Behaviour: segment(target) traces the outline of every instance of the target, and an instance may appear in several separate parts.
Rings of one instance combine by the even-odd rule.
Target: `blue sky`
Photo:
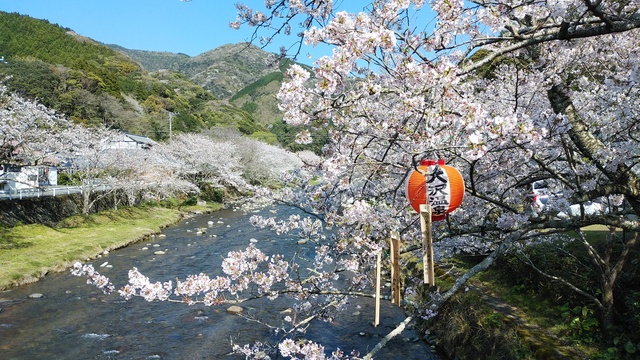
[[[195,56],[225,44],[242,42],[250,40],[252,29],[244,27],[240,30],[231,29],[228,24],[236,18],[235,3],[242,2],[247,5],[262,8],[264,0],[193,0],[189,2],[182,2],[178,0],[0,0],[0,11],[14,12],[40,19],[45,19],[52,23],[71,29],[80,34],[106,44],[116,44],[130,49],[173,52]],[[296,40],[291,36],[283,36],[265,50],[278,53],[279,46],[290,46]],[[298,61],[311,64],[312,60],[306,59],[306,54],[311,51],[316,59],[322,55],[322,51],[306,47]],[[363,1],[344,0],[335,2],[351,1],[350,5]]]

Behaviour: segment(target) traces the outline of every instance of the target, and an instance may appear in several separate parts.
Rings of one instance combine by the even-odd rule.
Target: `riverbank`
[[[188,211],[213,211],[218,208],[214,207],[181,209],[157,207],[122,208],[118,210],[107,211],[86,216],[73,216],[62,221],[54,227],[39,224],[21,225],[3,229],[0,235],[0,290],[5,290],[9,288],[37,281],[50,272],[65,271],[73,262],[96,258],[103,253],[135,243],[160,232],[164,228],[180,221]]]

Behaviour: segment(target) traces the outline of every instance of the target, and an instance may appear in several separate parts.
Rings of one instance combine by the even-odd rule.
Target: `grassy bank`
[[[639,316],[637,276],[640,271],[637,251],[634,251],[617,282],[616,291],[616,301],[617,318],[615,326],[608,334],[603,333],[599,325],[596,306],[587,298],[556,282],[551,282],[524,262],[513,256],[500,257],[492,268],[472,278],[467,284],[466,290],[455,295],[444,305],[439,314],[430,324],[425,324],[436,336],[439,349],[450,358],[467,359],[637,359],[640,346],[636,329]],[[595,272],[588,265],[590,261],[587,252],[582,245],[566,242],[540,244],[527,250],[529,258],[542,269],[552,273],[598,295],[598,284]],[[483,258],[459,256],[442,263],[438,271],[441,289],[446,290],[455,280],[450,274],[461,274]],[[601,250],[609,233],[605,227],[592,226],[584,229],[589,242],[594,248]],[[609,255],[613,257],[618,254],[615,248]]]
[[[0,234],[0,291],[18,285],[36,281],[49,272],[64,270],[75,261],[94,257],[106,251],[120,248],[141,240],[150,235],[158,232],[163,228],[179,221],[182,216],[181,210],[158,207],[144,207],[142,208],[124,208],[87,216],[74,216],[63,221],[55,228],[39,225],[22,225],[2,230]]]

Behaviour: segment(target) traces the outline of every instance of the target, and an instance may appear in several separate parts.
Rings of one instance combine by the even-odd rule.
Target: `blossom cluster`
[[[150,302],[155,300],[164,301],[168,300],[171,294],[172,289],[172,282],[170,281],[162,283],[160,282],[151,283],[148,278],[140,273],[135,267],[129,271],[128,276],[130,282],[117,292],[125,299],[129,299],[133,296],[139,296]]]
[[[71,274],[75,276],[86,276],[87,280],[87,284],[95,286],[100,289],[105,293],[109,293],[114,290],[114,285],[110,282],[108,278],[100,274],[96,271],[92,265],[85,264],[85,265],[79,262],[75,262],[71,270]]]
[[[277,235],[290,233],[296,230],[298,238],[303,238],[315,240],[320,240],[324,238],[322,221],[319,218],[314,220],[310,217],[304,217],[304,218],[297,214],[293,214],[286,220],[277,220],[273,217],[265,217],[257,215],[252,216],[250,220],[253,226],[264,228],[268,228],[276,232]]]
[[[252,285],[256,286],[259,294],[268,294],[272,297],[277,296],[277,292],[271,293],[273,285],[277,283],[286,283],[289,279],[289,263],[279,255],[268,257],[252,244],[244,251],[230,252],[227,258],[223,259],[222,270],[229,276],[218,276],[211,278],[207,275],[202,273],[188,276],[182,281],[178,280],[174,288],[172,281],[162,282],[152,282],[135,267],[128,272],[128,283],[118,290],[119,295],[128,300],[135,296],[141,297],[148,301],[173,301],[191,304],[201,302],[208,306],[215,305],[225,302],[229,296],[238,296]],[[78,262],[73,267],[71,273],[76,276],[87,276],[87,283],[98,287],[106,293],[113,291],[114,287],[105,276],[100,274],[90,265],[84,265]],[[265,271],[257,271],[260,265],[266,262]],[[201,300],[196,300],[199,295],[203,296]],[[178,297],[172,299],[172,294]]]

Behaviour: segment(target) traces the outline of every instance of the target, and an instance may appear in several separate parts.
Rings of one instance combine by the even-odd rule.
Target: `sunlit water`
[[[0,293],[0,359],[243,359],[244,355],[232,354],[232,344],[251,344],[257,341],[274,345],[279,339],[269,327],[226,312],[227,305],[210,307],[162,302],[149,303],[140,298],[124,301],[117,294],[105,295],[98,289],[85,284],[84,279],[61,273],[49,275],[39,282]],[[212,275],[220,274],[221,259],[230,251],[245,249],[253,238],[257,247],[268,254],[282,253],[291,256],[295,251],[301,256],[313,256],[313,244],[298,245],[295,238],[275,235],[272,231],[253,228],[249,223],[249,215],[238,211],[227,210],[207,215],[197,215],[161,232],[167,237],[158,237],[115,251],[91,262],[97,270],[109,277],[117,287],[125,283],[128,269],[136,267],[153,281],[167,281],[202,272]],[[354,299],[347,309],[330,323],[315,320],[300,338],[311,339],[324,345],[327,353],[339,348],[346,352],[356,350],[364,355],[405,318],[402,310],[386,301],[382,301],[381,324],[373,328],[374,300],[368,299]],[[410,328],[391,341],[376,355],[376,359],[435,359],[427,347]],[[281,297],[273,301],[262,299],[249,301],[241,304],[246,314],[276,326],[282,323],[283,313],[293,305],[291,300]],[[284,216],[293,209],[278,208],[278,216]],[[207,228],[206,234],[198,234],[197,228]],[[41,298],[31,298],[32,294],[43,294]],[[157,251],[165,251],[165,255],[153,255]]]

